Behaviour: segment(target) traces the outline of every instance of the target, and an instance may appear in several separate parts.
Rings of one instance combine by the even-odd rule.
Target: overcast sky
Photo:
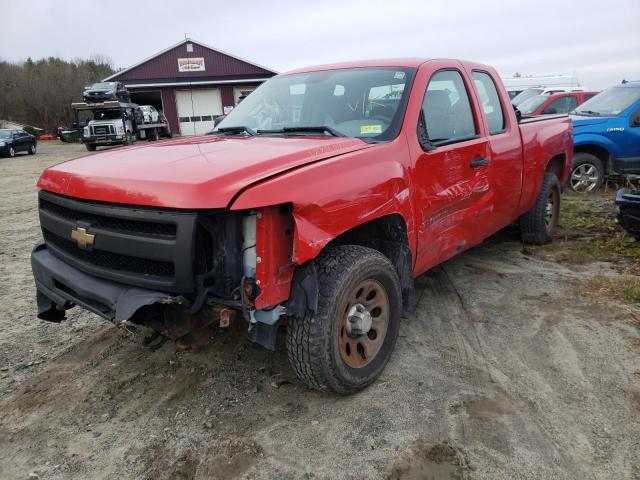
[[[44,0],[26,3],[22,0],[0,0],[0,58],[13,61],[51,56],[69,59],[97,54],[108,56],[116,67],[127,67],[183,39],[185,34],[196,40],[279,71],[308,65],[347,60],[409,56],[462,58],[492,64],[504,77],[519,72],[523,74],[573,74],[587,87],[600,89],[623,79],[640,79],[640,0],[532,0],[528,1],[470,0],[352,0],[318,0],[311,2],[301,0],[192,1],[130,0],[90,1]]]

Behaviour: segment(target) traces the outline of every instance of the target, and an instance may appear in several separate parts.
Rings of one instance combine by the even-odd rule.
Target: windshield
[[[150,107],[148,106],[140,106],[140,109],[144,112],[148,112],[150,111]]]
[[[543,89],[535,88],[530,88],[523,91],[514,97],[511,102],[513,105],[518,106],[524,101],[532,97],[539,95],[543,93]]]
[[[329,134],[352,137],[367,138],[384,141],[395,138],[399,132],[415,70],[411,68],[383,68],[379,67],[330,70],[281,76],[267,81],[236,106],[230,113],[213,131],[229,132],[238,127],[246,127],[260,135],[324,135]],[[323,127],[323,129],[312,129],[308,127]]]
[[[531,114],[546,101],[550,97],[539,95],[535,96],[525,100],[518,105],[518,109],[522,114],[526,115]]]
[[[4,138],[7,139],[12,137],[12,131],[10,130],[0,130],[0,138]]]
[[[120,110],[114,109],[112,110],[97,110],[93,112],[93,116],[94,120],[105,120],[118,119],[122,118],[122,114],[121,114]]]
[[[96,83],[90,86],[89,90],[109,90],[115,88],[115,83],[113,82],[99,82],[101,83]]]
[[[603,91],[581,105],[571,113],[580,115],[593,116],[617,116],[636,102],[640,100],[640,87],[627,87],[615,86]]]

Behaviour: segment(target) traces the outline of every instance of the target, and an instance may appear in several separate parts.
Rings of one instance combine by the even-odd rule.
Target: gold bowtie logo
[[[95,235],[87,233],[86,229],[82,227],[78,227],[71,231],[71,237],[77,244],[81,248],[85,248],[88,246],[93,245],[95,237]]]

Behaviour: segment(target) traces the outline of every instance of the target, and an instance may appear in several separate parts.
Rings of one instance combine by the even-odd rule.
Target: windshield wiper
[[[245,133],[251,136],[255,136],[256,132],[252,129],[248,127],[244,126],[232,126],[228,127],[223,127],[218,129],[211,132],[212,134],[219,133],[231,133],[229,134],[238,133]]]
[[[600,116],[600,114],[601,113],[590,110],[580,110],[578,111],[575,112],[579,115],[588,116]]]
[[[317,132],[326,132],[333,136],[338,137],[344,137],[347,136],[328,126],[301,126],[299,127],[285,127],[280,129],[268,130],[257,130],[257,134],[277,134],[294,133]]]

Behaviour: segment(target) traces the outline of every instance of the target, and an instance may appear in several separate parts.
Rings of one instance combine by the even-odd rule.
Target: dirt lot
[[[282,340],[274,354],[252,346],[243,337],[216,330],[208,346],[195,353],[178,353],[169,345],[154,353],[139,346],[139,339],[92,315],[73,309],[64,324],[49,324],[36,319],[28,252],[39,236],[34,183],[43,167],[84,152],[82,146],[42,142],[38,155],[1,160],[0,284],[0,479],[207,479],[211,478],[292,479],[640,479],[640,342],[636,248],[613,223],[611,193],[586,200],[570,196],[559,241],[551,247],[524,249],[515,232],[504,232],[418,279],[419,306],[415,315],[404,320],[395,355],[380,380],[366,391],[345,399],[306,390],[296,381],[288,367]]]

